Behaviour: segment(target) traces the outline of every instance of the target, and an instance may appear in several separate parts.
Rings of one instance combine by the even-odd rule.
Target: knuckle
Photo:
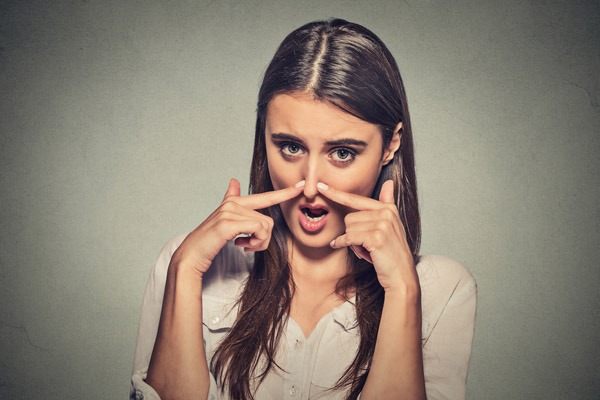
[[[395,205],[386,205],[386,207],[382,209],[382,212],[385,217],[386,218],[391,219],[395,218],[398,214],[396,213],[398,213],[396,208]]]
[[[385,219],[383,219],[376,222],[376,229],[379,231],[385,232],[389,231],[392,226],[392,224],[389,220]]]
[[[268,230],[268,224],[266,221],[262,220],[258,220],[257,223],[257,230],[263,231]]]
[[[356,234],[353,232],[348,232],[343,235],[339,237],[336,241],[336,243],[338,239],[342,244],[351,243],[355,240],[356,240]]]
[[[229,230],[229,223],[230,221],[226,219],[221,219],[216,225],[216,227],[215,227],[218,233],[221,235],[227,234]]]
[[[373,243],[374,245],[378,245],[382,243],[384,241],[385,237],[385,233],[380,230],[375,230],[372,235]]]
[[[348,213],[344,218],[344,222],[346,225],[351,223],[353,218],[353,213]]]
[[[253,221],[256,225],[256,229],[262,231],[268,229],[268,223],[263,218],[259,218]]]
[[[263,251],[267,249],[269,245],[270,241],[270,236],[269,238],[263,241],[258,248],[259,250]]]
[[[269,229],[272,229],[274,226],[274,220],[270,217],[266,217],[266,219]]]
[[[224,210],[220,212],[219,216],[220,220],[229,220],[232,218],[233,214],[230,210]]]
[[[235,208],[237,204],[232,200],[229,198],[228,198],[222,203],[221,208],[224,211],[233,211]]]

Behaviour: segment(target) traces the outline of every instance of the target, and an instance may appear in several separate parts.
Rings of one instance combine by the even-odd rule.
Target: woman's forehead
[[[286,133],[316,140],[321,138],[325,141],[336,140],[343,138],[351,138],[368,142],[381,141],[381,132],[378,126],[362,120],[355,116],[326,101],[316,99],[309,93],[303,92],[289,94],[279,94],[273,97],[267,106],[266,133]]]

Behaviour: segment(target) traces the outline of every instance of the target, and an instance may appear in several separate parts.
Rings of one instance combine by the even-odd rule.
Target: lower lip
[[[307,217],[301,209],[299,213],[299,218],[300,224],[303,228],[305,230],[309,232],[316,232],[321,230],[325,225],[329,214],[325,214],[320,220],[316,221],[309,221]]]

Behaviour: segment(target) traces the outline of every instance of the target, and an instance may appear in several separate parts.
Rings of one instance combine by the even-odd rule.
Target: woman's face
[[[318,192],[316,183],[321,182],[337,189],[367,197],[371,195],[383,165],[392,159],[398,141],[392,141],[388,149],[382,152],[383,140],[379,127],[351,115],[329,103],[313,99],[312,95],[304,93],[279,94],[268,103],[265,134],[265,139],[269,171],[274,190],[292,186],[305,179],[304,191],[297,197],[280,205],[285,220],[296,244],[308,247],[325,247],[335,238],[345,232],[344,219],[349,210],[327,199]]]

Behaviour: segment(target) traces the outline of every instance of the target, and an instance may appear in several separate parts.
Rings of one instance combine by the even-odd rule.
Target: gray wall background
[[[257,91],[260,78],[278,43],[293,29],[311,20],[337,16],[364,24],[381,36],[397,59],[407,87],[414,125],[424,235],[422,253],[449,255],[469,267],[479,284],[478,316],[468,386],[468,399],[600,399],[600,295],[599,247],[600,5],[593,1],[326,1],[168,1],[60,1],[0,1],[0,282],[0,399],[113,399],[126,398],[143,291],[150,268],[162,245],[175,234],[193,229],[217,206],[232,175],[247,187]]]

